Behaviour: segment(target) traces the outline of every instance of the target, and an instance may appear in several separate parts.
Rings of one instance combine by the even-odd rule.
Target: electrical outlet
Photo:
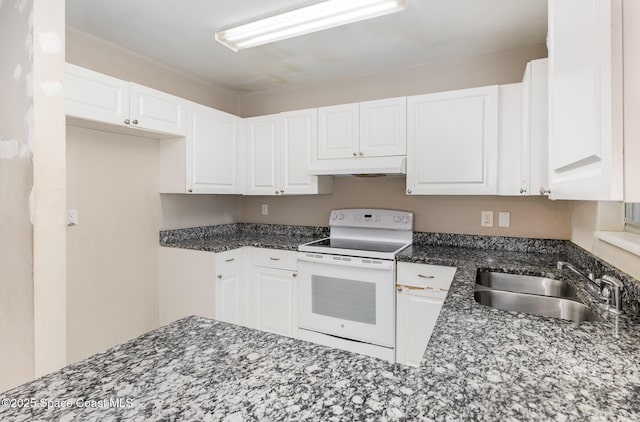
[[[76,226],[78,223],[78,210],[76,209],[68,209],[67,212],[67,219],[66,217],[67,222],[67,226]]]
[[[262,204],[261,207],[261,211],[262,215],[268,215],[269,211],[268,210],[268,204]]]
[[[493,211],[481,211],[481,226],[484,227],[493,227]]]
[[[510,212],[499,212],[499,227],[503,227],[506,228],[510,227]]]

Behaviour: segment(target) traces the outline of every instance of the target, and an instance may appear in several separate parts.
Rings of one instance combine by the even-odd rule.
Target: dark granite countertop
[[[412,368],[368,357],[199,317],[188,317],[0,395],[2,399],[62,400],[89,400],[130,399],[130,407],[96,407],[52,407],[14,408],[0,406],[0,419],[5,420],[308,420],[444,420],[640,421],[640,323],[636,316],[611,317],[598,322],[574,322],[494,309],[478,304],[472,297],[477,268],[490,268],[502,271],[563,276],[576,285],[581,281],[554,268],[557,260],[567,255],[561,248],[545,254],[524,248],[509,251],[420,244],[402,253],[398,261],[457,266],[457,271],[420,367]],[[294,249],[290,242],[261,239],[258,243],[272,248],[283,242],[283,249]],[[230,237],[230,243],[246,247],[245,238]]]

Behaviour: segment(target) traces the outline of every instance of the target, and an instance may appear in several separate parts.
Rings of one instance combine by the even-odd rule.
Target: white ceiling
[[[330,80],[338,77],[374,73],[457,57],[470,56],[544,43],[547,29],[547,0],[407,0],[408,7],[405,11],[324,31],[245,50],[235,53],[214,40],[214,31],[319,1],[298,0],[66,0],[66,19],[68,25],[124,47],[240,94],[264,90],[293,83],[310,83]]]

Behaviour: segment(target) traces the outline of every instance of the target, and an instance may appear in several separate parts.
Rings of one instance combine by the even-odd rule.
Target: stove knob
[[[333,213],[332,216],[332,220],[336,220],[338,217],[337,213]]]
[[[378,215],[375,216],[375,221],[378,222],[380,221],[380,216]]]
[[[409,223],[410,219],[409,220],[409,216],[404,216],[403,218],[403,222],[405,223]]]
[[[397,215],[393,217],[393,220],[395,223],[399,223],[401,221],[401,217]]]
[[[340,214],[339,219],[342,220],[344,219],[344,214]]]

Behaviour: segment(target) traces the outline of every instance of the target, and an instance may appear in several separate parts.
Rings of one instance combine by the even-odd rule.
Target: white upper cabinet
[[[521,163],[519,192],[524,195],[540,195],[541,188],[548,186],[548,59],[538,59],[528,63],[524,75],[522,85],[522,105],[520,163]]]
[[[548,43],[549,59],[549,182],[550,198],[555,199],[598,200],[623,200],[622,111],[622,20],[620,0],[550,0],[548,9],[549,17]]]
[[[185,118],[186,100],[163,92],[139,85],[131,82],[129,91],[130,95],[130,108],[129,112],[131,125],[144,129],[184,136],[186,132],[185,125]]]
[[[318,177],[309,175],[309,167],[311,160],[311,145],[317,141],[317,109],[310,109],[283,113],[280,115],[281,135],[281,180],[279,184],[283,194],[303,194],[318,193]]]
[[[348,104],[318,108],[318,122],[319,120],[317,147],[317,159],[324,159],[351,158],[358,156],[359,144],[359,103]]]
[[[279,194],[279,182],[278,170],[276,161],[280,154],[278,142],[278,132],[279,114],[244,119],[249,164],[248,168],[246,193],[250,195],[270,195]]]
[[[159,193],[225,194],[242,194],[242,182],[241,148],[239,131],[242,118],[194,103],[187,102],[186,138],[161,139],[159,151]]]
[[[521,189],[521,170],[522,164],[520,159],[521,153],[521,127],[522,83],[514,83],[516,84],[500,85],[499,90],[499,125],[498,142],[499,146],[498,151],[498,195],[515,195],[526,194]]]
[[[331,179],[327,177],[310,176],[309,171],[309,166],[311,158],[311,146],[316,143],[318,130],[317,125],[317,109],[309,109],[245,119],[245,128],[249,161],[247,189],[245,193],[249,195],[292,195],[328,193],[331,189]]]
[[[499,92],[498,85],[408,97],[407,149],[407,194],[462,195],[491,195],[497,193],[498,123],[498,104]]]
[[[406,155],[406,97],[400,97],[364,102],[318,108],[318,114],[319,124],[317,146],[314,147],[316,160],[328,160],[396,156]]]
[[[241,194],[240,177],[238,132],[241,118],[236,116],[194,103],[189,103],[187,113],[186,162],[187,169],[186,176],[186,183],[187,191],[191,193],[230,194]]]
[[[406,112],[407,102],[406,97],[400,97],[360,103],[360,134],[358,155],[365,157],[375,157],[401,155],[406,155]]]
[[[115,78],[70,64],[66,64],[65,89],[65,102],[66,112],[68,116],[85,120],[119,126],[146,130],[163,134],[185,136],[185,114],[186,100],[149,88]]]
[[[66,115],[72,117],[117,125],[124,125],[129,116],[129,82],[98,73],[84,68],[67,63],[65,69],[65,99]]]

